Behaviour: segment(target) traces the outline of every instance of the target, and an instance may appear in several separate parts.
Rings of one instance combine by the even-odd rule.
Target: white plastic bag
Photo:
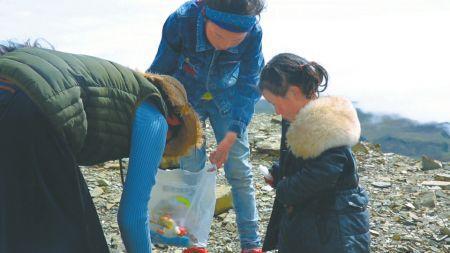
[[[190,172],[179,169],[171,170],[158,170],[156,178],[156,183],[153,187],[149,203],[150,217],[150,227],[152,243],[162,244],[183,247],[195,246],[202,247],[206,247],[209,233],[214,213],[215,201],[216,170],[210,164],[198,172]]]

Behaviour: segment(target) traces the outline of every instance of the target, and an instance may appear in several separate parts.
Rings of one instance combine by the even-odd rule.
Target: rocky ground
[[[370,193],[371,201],[369,207],[371,218],[372,252],[450,252],[450,182],[450,163],[436,164],[425,164],[430,170],[423,170],[423,161],[406,157],[391,153],[382,153],[379,146],[365,143],[361,143],[354,148],[359,167],[361,183]],[[276,159],[280,136],[280,118],[272,115],[258,114],[254,119],[249,131],[252,153],[251,160],[254,166],[254,175],[258,208],[261,220],[260,225],[260,232],[263,236],[269,218],[274,195],[274,191],[264,183],[262,175],[256,168],[260,165],[270,166],[271,162]],[[120,180],[119,165],[117,161],[113,161],[94,167],[83,167],[82,171],[87,181],[101,220],[107,240],[112,252],[125,252],[118,227],[116,217],[122,188]],[[214,218],[208,247],[210,252],[224,253],[229,252],[240,252],[239,243],[235,222],[235,215],[233,209]],[[181,249],[171,248],[155,249],[154,252],[181,252]],[[223,173],[219,171],[218,180],[219,185],[226,184]],[[207,132],[207,136],[211,150],[215,144],[212,140],[211,132]]]

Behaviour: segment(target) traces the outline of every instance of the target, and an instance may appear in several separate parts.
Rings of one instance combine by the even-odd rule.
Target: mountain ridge
[[[376,143],[381,145],[383,152],[391,152],[416,158],[425,155],[443,161],[450,161],[450,122],[443,122],[439,123],[435,122],[425,123],[421,123],[410,119],[395,115],[381,115],[363,111],[359,108],[356,109],[361,123],[362,131],[361,139],[366,140],[372,143]],[[262,98],[255,106],[255,112],[273,114],[275,113],[273,106]]]

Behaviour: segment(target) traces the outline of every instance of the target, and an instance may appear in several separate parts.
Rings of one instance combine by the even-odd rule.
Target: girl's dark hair
[[[264,0],[206,0],[206,4],[211,8],[220,11],[225,12],[242,15],[259,16],[265,6]]]
[[[46,40],[42,38],[38,38],[40,39],[37,39],[33,42],[29,39],[23,43],[21,43],[13,42],[12,40],[8,40],[5,44],[0,44],[0,55],[4,55],[8,52],[14,51],[15,49],[29,47],[48,48],[54,50],[54,48],[52,44],[51,44]],[[43,42],[48,45],[45,46],[41,43]]]
[[[278,54],[268,62],[261,72],[261,78],[259,87],[262,92],[265,89],[278,96],[285,96],[290,86],[295,86],[299,87],[305,96],[309,99],[323,91],[327,88],[328,82],[328,73],[322,66],[314,62],[309,62],[305,59],[294,54],[286,53]]]

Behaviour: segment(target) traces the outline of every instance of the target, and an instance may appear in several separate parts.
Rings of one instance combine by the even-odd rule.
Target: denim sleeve
[[[249,48],[244,52],[240,66],[238,79],[236,83],[237,91],[233,100],[231,100],[232,106],[232,121],[228,130],[235,132],[240,136],[246,129],[254,113],[254,109],[256,102],[260,99],[261,95],[258,86],[260,73],[264,65],[264,60],[262,52],[262,33],[260,29],[259,31],[252,39],[249,43]]]
[[[320,194],[334,190],[338,180],[344,170],[345,163],[348,161],[346,155],[341,151],[335,149],[331,149],[326,151],[318,157],[305,163],[305,166],[295,174],[280,180],[276,187],[276,194],[281,203],[290,206],[300,206],[308,200]]]
[[[162,114],[151,104],[144,102],[137,108],[132,130],[129,166],[127,175],[120,203],[118,215],[118,221],[121,233],[127,252],[132,253],[138,252],[145,253],[151,252],[151,243],[149,227],[149,217],[148,204],[152,188],[155,183],[155,178],[158,166],[162,157],[165,146],[166,134],[168,130],[168,126],[166,121]]]
[[[182,46],[180,28],[178,17],[176,12],[173,12],[168,18],[163,26],[162,37],[156,56],[153,62],[146,72],[149,72],[161,74],[170,75],[174,74],[177,68],[177,63],[180,52]]]

